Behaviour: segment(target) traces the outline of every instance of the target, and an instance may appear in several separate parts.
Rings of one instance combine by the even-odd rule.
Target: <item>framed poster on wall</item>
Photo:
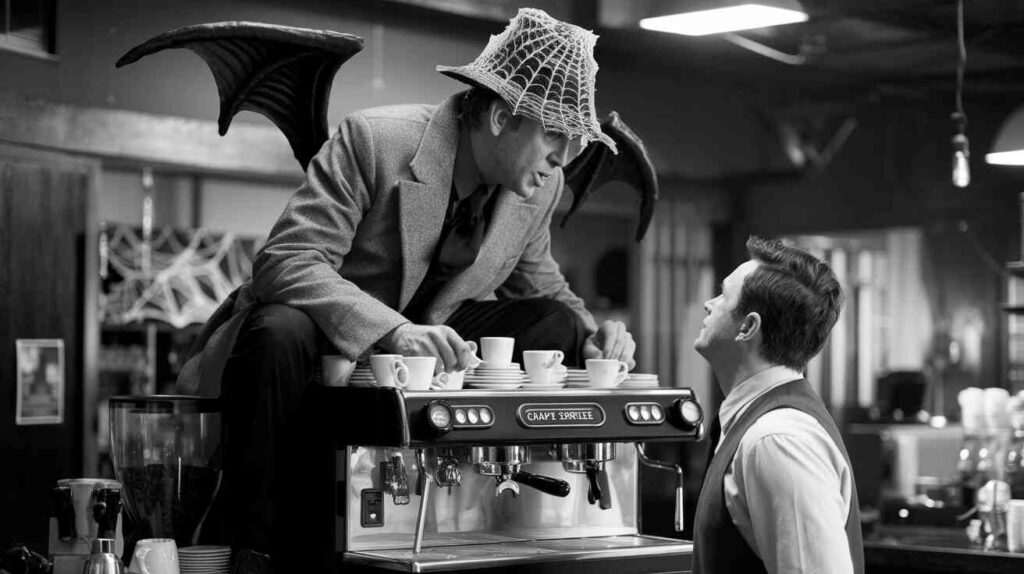
[[[16,343],[17,375],[16,425],[62,424],[64,415],[65,373],[64,343],[62,339],[18,339]]]

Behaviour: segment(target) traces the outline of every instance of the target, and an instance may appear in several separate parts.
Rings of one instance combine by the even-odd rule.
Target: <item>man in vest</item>
[[[694,536],[694,574],[741,572],[859,574],[863,573],[863,550],[856,489],[849,458],[837,428],[825,406],[802,374],[809,360],[821,350],[842,309],[843,290],[828,265],[801,250],[751,236],[746,245],[750,259],[737,267],[723,282],[720,294],[704,304],[708,314],[694,347],[710,363],[725,397],[711,430],[711,459],[697,505]]]

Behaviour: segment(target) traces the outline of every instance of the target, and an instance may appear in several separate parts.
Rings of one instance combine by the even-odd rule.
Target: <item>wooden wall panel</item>
[[[44,552],[48,533],[49,489],[60,478],[80,476],[82,465],[82,411],[84,326],[83,321],[86,259],[82,248],[88,242],[93,168],[88,164],[48,154],[20,153],[0,147],[0,509],[0,548],[14,541],[28,542],[33,548]],[[63,338],[65,349],[64,421],[60,424],[21,426],[15,425],[17,370],[14,341],[24,338]]]

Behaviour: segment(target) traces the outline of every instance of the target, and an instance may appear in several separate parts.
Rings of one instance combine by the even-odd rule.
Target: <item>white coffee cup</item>
[[[324,355],[322,358],[322,385],[330,387],[341,387],[348,386],[349,379],[356,365],[354,361],[351,361],[340,355]]]
[[[436,390],[458,390],[463,388],[464,382],[465,370],[446,373],[443,372],[434,377],[434,381],[432,383],[432,388]]]
[[[544,384],[550,384],[554,378],[564,357],[564,353],[559,350],[527,350],[523,352],[523,360],[524,368],[529,378],[531,383]]]
[[[136,544],[131,562],[127,571],[136,574],[179,574],[179,566],[177,548],[174,540],[167,538],[152,538],[139,540]]]
[[[395,387],[404,388],[408,380],[408,369],[404,363],[402,356],[397,354],[378,354],[370,356],[369,360],[371,372],[376,380],[377,386],[386,387]]]
[[[515,339],[510,337],[481,337],[480,344],[481,357],[486,364],[491,367],[504,367],[511,364],[514,349]]]
[[[586,359],[586,368],[591,386],[597,388],[607,388],[616,387],[628,377],[628,372],[629,368],[627,363],[613,359]]]
[[[408,375],[405,388],[410,391],[416,391],[427,390],[434,386],[441,386],[447,383],[447,373],[441,373],[435,376],[436,357],[403,357],[402,361],[408,370]]]
[[[1024,500],[1018,499],[1013,499],[1009,501],[1007,513],[1007,541],[1009,552],[1024,552]]]

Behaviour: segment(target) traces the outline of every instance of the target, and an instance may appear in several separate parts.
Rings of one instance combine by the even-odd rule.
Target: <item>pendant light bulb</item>
[[[953,136],[952,141],[953,148],[952,181],[953,185],[958,188],[965,188],[970,185],[969,148],[968,140],[965,134],[959,133]]]

